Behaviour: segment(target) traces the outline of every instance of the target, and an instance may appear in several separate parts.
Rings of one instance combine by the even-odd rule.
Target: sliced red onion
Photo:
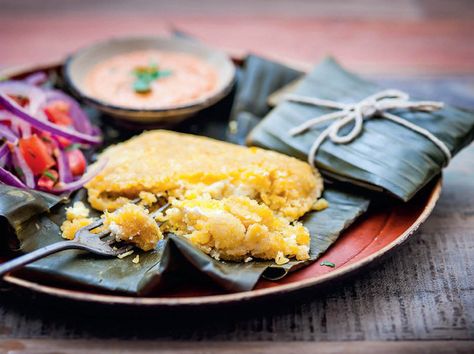
[[[38,96],[46,96],[41,89],[35,86],[29,84],[23,81],[15,80],[9,80],[0,82],[0,92],[10,95],[30,98],[31,94]]]
[[[26,77],[23,81],[24,81],[28,84],[36,86],[38,86],[46,82],[48,78],[47,74],[43,72],[36,72]]]
[[[9,112],[4,110],[1,110],[0,108],[0,121],[8,121],[8,122],[15,118],[15,116]]]
[[[23,81],[12,81],[0,82],[0,138],[4,139],[8,142],[0,146],[0,183],[5,183],[22,188],[37,188],[34,175],[26,162],[17,145],[19,139],[31,136],[33,128],[51,133],[53,142],[59,177],[58,183],[53,190],[46,190],[47,192],[58,193],[73,191],[80,188],[97,174],[105,165],[106,161],[96,163],[87,173],[75,181],[69,166],[68,156],[62,148],[58,141],[59,136],[66,138],[73,142],[85,144],[97,144],[101,142],[100,130],[91,124],[87,116],[76,101],[68,95],[56,90],[45,90],[35,86],[47,80],[47,76],[43,73],[37,73],[28,77]],[[68,102],[70,109],[69,114],[73,121],[73,127],[64,127],[50,122],[43,109],[50,103],[57,100]],[[29,103],[22,108],[11,96],[26,97]],[[13,169],[19,169],[23,172],[20,177],[16,176]],[[1,123],[7,121],[7,125]]]
[[[69,160],[67,154],[59,147],[59,143],[56,140],[54,136],[53,137],[53,143],[55,147],[55,151],[57,163],[58,168],[59,182],[65,183],[69,183],[73,181],[73,177],[69,166]]]
[[[8,151],[8,153],[1,158],[0,166],[6,168],[10,169],[9,168],[12,164],[12,156],[10,151]]]
[[[94,136],[66,129],[50,122],[41,120],[29,114],[11,99],[7,95],[0,93],[0,103],[5,109],[14,114],[20,119],[29,123],[38,129],[46,131],[66,138],[71,140],[71,141],[88,144],[98,144],[101,142],[101,138],[98,136]]]
[[[29,99],[29,103],[26,109],[30,115],[37,115],[42,107],[46,101],[46,95],[43,90],[35,86],[26,83],[21,81],[6,81],[4,82],[0,82],[0,94],[16,96],[25,97]]]
[[[107,163],[107,159],[99,160],[99,161],[93,165],[89,167],[88,171],[79,179],[73,182],[69,183],[64,183],[56,185],[53,189],[48,192],[55,193],[71,192],[80,188],[89,181],[102,171]]]
[[[100,136],[102,133],[100,128],[96,126],[92,126],[92,135],[96,136]]]
[[[7,144],[5,142],[0,148],[0,159],[1,159],[9,153],[9,148]]]
[[[22,138],[28,138],[30,137],[32,133],[31,126],[30,124],[24,122],[20,122],[20,126],[19,124],[21,130],[21,134]]]
[[[12,132],[10,128],[2,124],[0,124],[0,138],[3,138],[10,142],[14,144],[16,144],[18,140],[18,136],[14,133]]]
[[[18,134],[20,134],[19,129],[22,124],[27,125],[31,127],[31,125],[17,118],[15,115],[8,111],[4,110],[3,111],[1,105],[0,107],[0,123],[3,122],[15,123],[16,125]],[[42,110],[39,111],[43,114],[38,114],[38,116],[45,117],[45,119],[41,118],[41,120],[47,120],[46,116]]]
[[[10,157],[9,154],[7,154],[3,156],[0,159],[0,167],[4,168],[8,164],[10,159],[8,158]]]
[[[72,175],[70,170],[68,157],[66,153],[58,148],[58,154],[57,158],[58,166],[59,181],[65,183],[69,183],[73,181]]]
[[[91,135],[97,135],[87,116],[84,112],[80,106],[73,98],[62,92],[57,90],[47,90],[46,93],[46,97],[47,103],[53,102],[58,100],[67,102],[70,106],[69,114],[73,120],[73,125],[76,130],[83,133]],[[100,129],[99,132],[100,135]]]
[[[20,188],[27,188],[27,187],[20,179],[10,172],[2,167],[0,167],[0,182],[8,185]]]
[[[9,162],[9,158],[10,150],[8,146],[8,144],[4,143],[0,148],[0,167],[5,167],[5,165]]]
[[[11,128],[14,133],[19,136],[21,135],[21,126],[20,121],[16,119],[12,119],[11,122]]]
[[[36,184],[35,185],[34,175],[33,173],[27,164],[18,147],[14,145],[13,150],[13,161],[14,167],[21,169],[21,170],[23,174],[23,179],[28,187],[34,189]]]

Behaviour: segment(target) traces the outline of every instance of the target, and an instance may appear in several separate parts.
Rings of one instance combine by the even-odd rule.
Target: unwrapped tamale
[[[290,257],[301,261],[309,259],[310,232],[297,220],[312,209],[323,189],[323,182],[318,172],[302,161],[277,153],[257,148],[249,148],[203,137],[162,130],[157,130],[144,133],[125,142],[109,147],[99,158],[107,160],[107,166],[86,185],[91,205],[98,210],[110,210],[128,207],[126,214],[120,209],[105,218],[105,225],[116,234],[115,229],[119,230],[120,239],[128,239],[144,250],[153,249],[160,237],[143,237],[150,234],[147,219],[136,205],[125,204],[146,192],[167,200],[171,206],[162,217],[164,231],[171,232],[186,238],[206,253],[217,259],[235,260],[272,259],[281,264],[288,262]],[[122,231],[128,228],[130,232]]]

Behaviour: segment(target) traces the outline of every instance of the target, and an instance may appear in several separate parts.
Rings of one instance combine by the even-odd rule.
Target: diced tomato
[[[51,133],[47,132],[43,132],[38,130],[36,133],[47,146],[50,152],[51,156],[53,151],[55,147],[54,140],[58,143],[61,148],[65,148],[71,145],[72,145],[72,141],[66,138],[59,136],[52,137]]]
[[[20,139],[19,144],[20,150],[26,162],[32,171],[34,175],[40,175],[46,170],[50,168],[55,165],[55,161],[52,156],[48,151],[48,148],[44,142],[35,134],[34,134],[29,137]]]
[[[82,175],[85,172],[86,168],[86,160],[81,150],[77,149],[73,149],[75,150],[67,151],[66,153],[68,158],[69,164],[70,169],[73,175],[76,176]]]
[[[53,151],[54,153],[55,146],[50,133],[46,132],[39,132],[38,135],[43,143],[44,143],[47,149],[48,154],[52,156],[54,156]]]
[[[58,172],[54,170],[50,169],[44,172],[38,180],[38,187],[45,190],[49,190],[53,189],[54,186],[58,180],[59,176]]]
[[[16,102],[16,103],[22,107],[24,107],[29,103],[29,99],[27,97],[19,96],[10,95],[8,96]]]
[[[55,124],[67,126],[72,124],[72,120],[69,114],[70,105],[66,102],[62,101],[52,101],[44,110],[44,111],[49,120]]]
[[[1,124],[6,126],[10,128],[11,128],[11,121],[5,120],[7,121],[1,121]],[[1,111],[1,107],[0,105],[0,109]]]
[[[60,136],[56,136],[56,139],[61,147],[64,148],[65,148],[71,145],[72,144],[71,140],[68,139]]]

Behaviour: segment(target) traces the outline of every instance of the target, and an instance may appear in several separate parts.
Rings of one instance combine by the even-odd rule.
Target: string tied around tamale
[[[446,144],[426,129],[388,111],[395,109],[408,109],[413,111],[432,112],[439,110],[445,105],[441,102],[433,101],[410,101],[409,95],[403,91],[392,89],[387,89],[369,96],[356,103],[345,103],[324,99],[294,94],[288,94],[283,98],[288,101],[322,107],[335,109],[336,111],[319,116],[308,120],[290,130],[289,133],[292,136],[299,135],[324,122],[333,121],[330,125],[319,134],[313,143],[308,153],[308,162],[315,168],[314,161],[317,152],[324,141],[329,138],[334,144],[346,144],[351,142],[359,136],[362,132],[365,119],[375,118],[374,117],[387,119],[405,127],[417,133],[422,135],[431,141],[442,151],[445,156],[445,167],[451,159],[451,153]],[[349,132],[344,135],[340,135],[340,130],[344,127],[353,124]]]

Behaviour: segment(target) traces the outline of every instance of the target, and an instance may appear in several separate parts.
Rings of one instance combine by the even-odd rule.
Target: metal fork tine
[[[116,251],[117,255],[120,255],[130,251],[133,249],[133,246],[125,246],[118,248]]]
[[[99,219],[82,228],[77,231],[73,240],[69,241],[62,241],[43,247],[32,252],[16,258],[15,259],[5,263],[0,266],[0,279],[3,275],[22,267],[27,264],[51,254],[67,249],[76,249],[85,250],[98,255],[107,256],[118,256],[123,254],[132,250],[134,246],[128,245],[114,249],[111,245],[116,243],[115,238],[108,240],[102,240],[107,236],[111,234],[110,230],[104,230],[96,234],[91,233],[92,230],[101,226],[104,224],[103,219]],[[154,219],[160,213],[166,210],[171,205],[167,203],[149,215]],[[141,200],[138,198],[131,201],[136,204]],[[163,222],[158,222],[158,225],[162,226]]]
[[[89,231],[90,231],[94,229],[103,225],[103,219],[99,219],[86,226],[83,228]]]
[[[88,230],[89,231],[90,231],[94,229],[103,225],[103,219],[99,218],[99,219],[95,221],[89,225],[84,228]],[[136,198],[130,201],[135,204],[139,203],[141,199],[140,198]]]
[[[104,225],[104,220],[101,218],[78,230],[75,235],[74,241],[85,246],[91,246],[91,248],[97,247],[102,248],[104,247],[109,249],[109,251],[105,251],[106,253],[111,251],[110,247],[114,244],[119,243],[115,238],[107,239],[105,238],[111,235],[111,231],[107,229],[95,234],[91,232],[93,230]],[[151,216],[154,220],[158,214],[166,210],[170,205],[168,202],[150,214],[150,218]],[[130,251],[133,247],[129,245],[114,250],[114,254],[118,255],[122,253]],[[139,197],[131,201],[136,204],[140,202]],[[157,222],[158,226],[162,226],[163,222]],[[97,242],[93,242],[95,238]]]
[[[110,233],[110,230],[105,230],[97,234],[94,234],[101,239],[102,239],[107,236],[110,235],[111,231]]]
[[[149,215],[154,219],[157,215],[158,217],[158,214],[164,211],[169,208],[170,204],[168,203],[165,204]]]

